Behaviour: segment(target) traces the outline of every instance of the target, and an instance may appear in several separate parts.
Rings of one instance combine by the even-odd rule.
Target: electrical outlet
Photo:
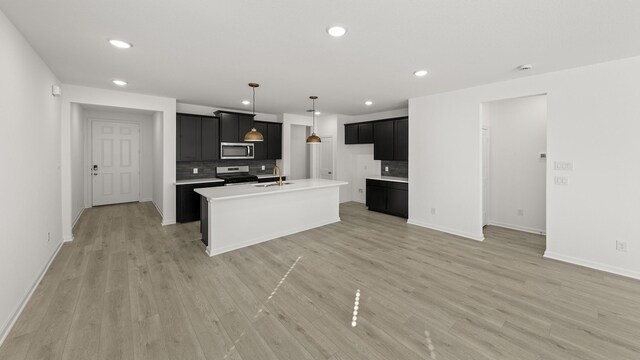
[[[571,162],[555,161],[554,164],[554,170],[567,171],[572,171],[573,169],[573,163]]]
[[[364,192],[362,188],[359,188],[358,191],[359,193],[363,193]]]
[[[517,215],[520,216],[524,216],[524,210],[522,209],[518,209],[517,211]]]
[[[569,178],[564,176],[556,176],[555,175],[554,180],[555,185],[559,185],[564,186],[569,185]]]
[[[264,166],[263,164],[261,167],[261,170],[265,170],[266,168],[265,164]]]
[[[198,168],[193,168],[193,174],[198,174]]]
[[[622,252],[627,252],[627,243],[625,242],[620,241],[616,241],[616,250]]]
[[[50,239],[50,232],[47,233],[48,240],[47,240],[49,243]]]
[[[432,215],[435,215],[436,213],[436,208],[431,208],[430,211]]]
[[[389,167],[387,166],[385,166],[385,172],[388,172],[389,171]]]

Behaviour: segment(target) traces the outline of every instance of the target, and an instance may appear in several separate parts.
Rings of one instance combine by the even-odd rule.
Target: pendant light
[[[309,144],[317,144],[321,143],[321,138],[315,134],[315,112],[316,114],[315,107],[315,100],[319,97],[315,96],[311,96],[309,97],[312,101],[312,113],[313,125],[312,134],[306,139],[306,143]]]
[[[253,142],[260,142],[264,141],[264,138],[262,134],[256,130],[255,126],[251,131],[247,132],[244,136],[244,141]],[[255,89],[260,85],[256,83],[249,83],[248,85],[252,88],[253,94],[253,99],[252,103],[253,107],[253,113],[255,119]]]

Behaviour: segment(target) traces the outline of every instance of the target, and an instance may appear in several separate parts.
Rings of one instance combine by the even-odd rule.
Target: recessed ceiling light
[[[315,115],[321,115],[321,112],[319,111],[315,111]]]
[[[346,28],[345,28],[341,26],[332,26],[327,29],[328,34],[334,37],[340,37],[346,34],[347,31]]]
[[[127,85],[128,83],[126,81],[120,80],[114,80],[112,81],[115,85],[122,86],[122,87]]]
[[[242,104],[245,105],[249,105],[252,103],[248,100],[242,100]]]
[[[426,76],[428,73],[428,71],[426,70],[419,70],[414,72],[414,75],[420,77]]]
[[[112,39],[108,42],[112,45],[118,48],[125,49],[131,48],[133,45],[124,41],[120,40]]]
[[[365,101],[365,105],[368,106],[370,106],[374,103],[371,101]]]
[[[525,64],[520,66],[519,65],[518,70],[522,71],[531,70],[533,67],[533,65],[529,64]]]

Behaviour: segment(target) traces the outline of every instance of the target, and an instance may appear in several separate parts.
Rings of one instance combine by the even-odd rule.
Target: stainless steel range
[[[216,177],[224,180],[224,184],[225,186],[246,184],[258,182],[258,176],[249,174],[249,166],[233,166],[231,167],[216,167]]]

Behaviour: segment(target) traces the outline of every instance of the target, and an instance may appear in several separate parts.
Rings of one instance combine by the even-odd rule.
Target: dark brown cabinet
[[[278,123],[268,123],[267,140],[267,159],[282,159],[282,124]]]
[[[373,123],[367,122],[368,123],[363,123],[345,124],[345,144],[368,144],[374,142],[373,129]]]
[[[176,156],[177,161],[192,161],[215,160],[219,158],[219,119],[215,117],[211,117],[183,114],[177,114],[177,131],[176,146],[177,152]]]
[[[394,120],[394,155],[393,157],[395,161],[408,161],[408,120],[406,117],[405,119]]]
[[[408,218],[408,184],[388,181],[367,179],[366,184],[366,204],[369,210],[385,213],[401,217]]]
[[[255,121],[254,126],[258,132],[259,132],[263,135],[264,141],[260,142],[254,142],[254,160],[264,160],[268,159],[268,144],[269,140],[268,131],[268,124],[264,122]]]
[[[224,111],[218,111],[215,113],[220,119],[220,142],[244,142],[244,135],[252,129],[254,125],[254,115],[250,114],[226,112]]]
[[[219,143],[219,118],[211,117],[201,117],[201,161],[207,161],[218,160],[220,148]]]
[[[361,123],[359,124],[358,125],[358,142],[361,144],[369,144],[374,142],[373,123]]]
[[[201,211],[200,206],[200,195],[194,191],[195,189],[219,186],[223,186],[223,182],[217,182],[215,183],[187,184],[176,186],[176,198],[177,222],[183,223],[200,220]]]
[[[385,120],[383,121],[378,121],[373,123],[374,131],[374,160],[394,160],[394,120]]]
[[[345,127],[345,144],[358,144],[358,124],[346,124]]]

